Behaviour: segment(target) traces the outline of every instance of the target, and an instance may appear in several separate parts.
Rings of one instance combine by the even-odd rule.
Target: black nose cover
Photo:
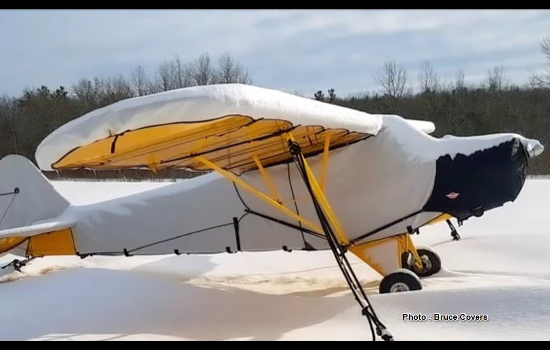
[[[473,216],[481,216],[484,212],[503,205],[507,202],[516,200],[526,180],[527,154],[519,139],[515,138],[497,146],[466,155],[458,153],[453,160],[449,155],[441,157],[437,160],[435,181],[431,196],[423,209],[429,212],[440,212],[449,214],[461,221]]]

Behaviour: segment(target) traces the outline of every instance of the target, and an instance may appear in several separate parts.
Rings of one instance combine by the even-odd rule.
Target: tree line
[[[498,66],[488,70],[485,80],[477,84],[466,84],[464,71],[459,70],[452,81],[442,81],[429,61],[422,62],[417,76],[411,77],[408,71],[395,61],[386,61],[373,77],[380,91],[340,97],[333,88],[318,91],[310,98],[372,113],[385,113],[401,115],[405,118],[429,120],[436,124],[435,137],[449,134],[464,136],[506,132],[513,132],[541,140],[545,145],[550,137],[550,36],[540,42],[540,47],[547,63],[545,71],[532,75],[524,85],[510,84],[507,78],[505,66]],[[8,154],[20,154],[34,161],[34,153],[39,143],[50,133],[65,123],[90,111],[124,99],[187,87],[223,83],[253,84],[252,76],[247,68],[227,53],[215,58],[205,52],[193,61],[183,63],[178,55],[161,63],[151,75],[140,64],[125,75],[81,79],[68,88],[61,86],[53,90],[45,86],[24,90],[20,96],[0,96],[0,158]],[[118,171],[62,171],[44,173],[50,178],[126,179],[183,178],[193,175],[184,171],[162,171],[156,175],[140,170]],[[531,175],[550,174],[550,152],[546,151],[528,170]]]

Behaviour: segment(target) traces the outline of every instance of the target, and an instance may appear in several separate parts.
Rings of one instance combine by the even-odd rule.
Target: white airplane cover
[[[274,187],[282,205],[316,225],[320,225],[310,196],[280,135],[292,131],[317,178],[322,179],[324,192],[350,241],[357,245],[414,230],[445,213],[463,221],[516,199],[525,181],[527,160],[542,153],[541,143],[516,134],[436,138],[429,135],[435,128],[431,122],[405,119],[399,116],[372,114],[254,86],[228,84],[186,88],[122,101],[91,112],[60,127],[42,142],[36,152],[37,165],[43,170],[144,168],[154,171],[176,168],[202,171],[208,169],[196,157],[202,157],[237,176],[246,183],[269,195]],[[0,160],[0,251],[29,255],[76,254],[133,255],[293,249],[329,249],[322,232],[311,229],[217,173],[203,175],[161,188],[95,204],[82,206],[72,205],[59,195],[28,159],[12,155]],[[259,169],[254,156],[266,167]],[[272,184],[262,174],[264,168]]]

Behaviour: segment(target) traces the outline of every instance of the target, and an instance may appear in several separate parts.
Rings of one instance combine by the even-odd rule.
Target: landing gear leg
[[[448,225],[451,230],[451,236],[452,236],[454,241],[459,241],[461,238],[459,234],[454,226],[451,221],[447,219],[446,221]]]
[[[14,271],[21,272],[21,268],[25,267],[28,263],[34,259],[34,257],[32,257],[27,259],[21,260],[15,259],[11,262],[5,265],[0,268],[0,276],[9,274],[13,272]]]
[[[419,278],[431,276],[441,270],[441,260],[438,254],[432,249],[428,247],[417,247],[416,249],[417,255],[420,259],[421,264],[417,264],[413,262],[404,261],[402,266],[408,269],[415,273]],[[409,260],[415,259],[412,253],[408,252],[412,258]]]
[[[379,286],[379,290],[380,294],[389,293],[411,291],[417,291],[422,289],[422,284],[420,278],[433,275],[441,270],[441,260],[436,252],[432,249],[428,247],[415,247],[409,233],[406,233],[365,243],[360,245],[351,247],[350,251],[366,263],[374,270],[384,277]]]

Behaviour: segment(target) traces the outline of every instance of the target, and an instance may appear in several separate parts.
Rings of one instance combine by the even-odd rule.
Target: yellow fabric
[[[50,233],[46,233],[35,236],[29,238],[29,243],[27,249],[27,255],[37,257],[52,255],[76,255],[75,247],[71,229],[62,230]]]
[[[448,214],[442,214],[442,215],[437,217],[431,221],[426,224],[427,225],[433,225],[446,220],[452,218],[452,216]]]
[[[247,116],[232,115],[217,119],[193,123],[178,123],[148,127],[112,136],[72,150],[53,165],[53,169],[71,169],[86,168],[98,170],[133,168],[147,168],[157,170],[172,168],[184,168],[201,171],[209,170],[202,162],[198,162],[195,157],[200,155],[222,168],[237,173],[258,168],[251,155],[256,154],[265,167],[290,160],[287,144],[281,133],[285,131],[292,131],[293,136],[300,144],[305,155],[317,154],[323,151],[326,133],[330,133],[331,149],[365,138],[367,134],[351,133],[342,129],[332,129],[326,130],[320,126],[293,126],[285,120],[266,119],[254,120]]]
[[[375,254],[372,254],[372,250],[377,246],[382,243],[389,243],[385,240],[379,243],[377,242],[371,242],[356,246],[349,247],[349,251],[360,259],[381,275],[384,276],[386,275],[384,269],[381,264],[381,257]]]
[[[330,134],[328,134],[325,139],[324,146],[323,156],[322,161],[322,170],[320,182],[321,189],[324,191],[325,187],[327,172],[328,161],[330,145]]]
[[[72,232],[69,228],[64,230],[49,233],[45,233],[29,237],[9,237],[0,239],[0,253],[5,253],[15,248],[26,241],[28,241],[26,252],[27,256],[31,256],[38,257],[52,255],[76,255],[75,247]]]
[[[407,233],[389,237],[378,240],[365,243],[355,246],[350,247],[349,251],[366,263],[377,272],[383,276],[386,276],[393,271],[389,271],[383,267],[382,260],[395,258],[394,269],[401,268],[401,257],[404,252],[411,251],[415,257],[415,263],[420,269],[422,266],[421,260],[418,254],[416,248],[409,234]],[[393,248],[395,253],[394,257],[388,257],[387,255],[389,250],[384,250],[384,254],[377,254],[376,247],[391,244],[391,248]]]
[[[0,254],[7,252],[15,248],[22,243],[28,238],[26,237],[6,237],[8,238],[4,238],[0,239]]]

